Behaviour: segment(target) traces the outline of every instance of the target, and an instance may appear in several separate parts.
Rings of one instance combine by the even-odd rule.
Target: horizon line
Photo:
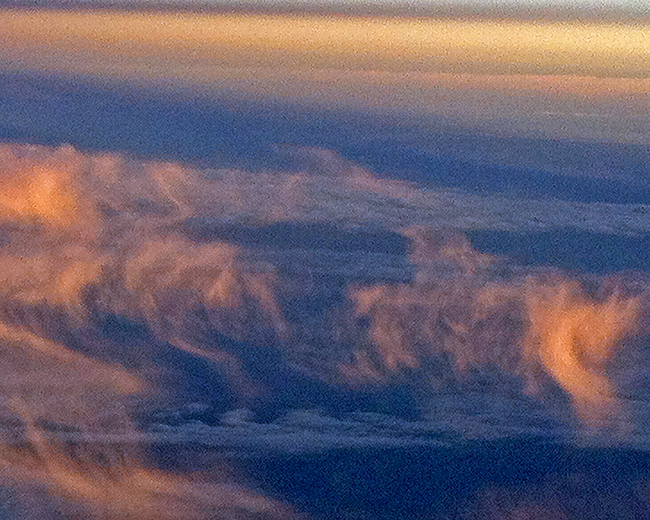
[[[516,6],[512,4],[501,6],[479,6],[466,2],[452,6],[447,5],[429,6],[367,4],[363,5],[350,5],[341,0],[297,4],[288,0],[284,0],[272,5],[252,5],[248,3],[224,0],[211,1],[207,0],[174,0],[161,2],[154,0],[97,1],[79,0],[0,0],[0,10],[9,9],[53,11],[69,10],[82,11],[151,12],[181,12],[203,14],[282,15],[342,16],[377,18],[385,17],[451,19],[476,18],[495,20],[600,22],[623,23],[650,23],[650,13],[634,8],[601,7],[597,9],[582,7],[535,6],[531,7]]]

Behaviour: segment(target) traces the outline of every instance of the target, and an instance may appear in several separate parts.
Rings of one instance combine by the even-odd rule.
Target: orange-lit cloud
[[[608,418],[616,417],[620,412],[617,402],[615,388],[607,374],[607,363],[612,361],[621,340],[638,329],[640,316],[640,300],[613,295],[601,302],[586,297],[576,285],[567,284],[556,287],[531,287],[525,299],[530,322],[528,336],[525,342],[528,353],[535,351],[547,371],[571,397],[578,415],[587,424],[594,426],[605,424]]]
[[[13,441],[4,433],[0,449],[0,468],[4,484],[23,486],[22,497],[29,497],[30,488],[39,487],[56,498],[56,506],[41,497],[36,512],[43,520],[56,517],[59,511],[92,519],[114,518],[138,520],[226,519],[245,511],[249,514],[264,514],[267,518],[288,519],[294,516],[288,507],[238,485],[225,482],[209,482],[199,476],[174,475],[149,467],[137,446],[139,436],[129,417],[126,398],[141,388],[139,382],[121,369],[93,361],[62,346],[3,324],[0,328],[1,352],[5,361],[0,392],[4,421],[20,420],[19,431],[25,431]],[[35,506],[27,498],[26,511]],[[8,411],[14,415],[10,418],[6,416]]]
[[[11,149],[4,147],[1,153],[0,182],[3,188],[0,197],[0,218],[11,221],[40,223],[56,227],[67,227],[82,218],[88,219],[88,214],[81,214],[87,206],[83,194],[79,192],[80,182],[83,175],[81,171],[82,161],[80,156],[63,148],[58,154],[51,154],[39,161],[35,161],[14,155]]]
[[[596,429],[621,418],[622,410],[615,383],[608,374],[608,366],[616,358],[622,340],[640,330],[642,299],[614,294],[601,301],[588,297],[578,283],[569,281],[559,273],[549,279],[533,275],[509,281],[490,281],[486,271],[491,262],[488,256],[474,252],[469,244],[451,235],[415,229],[417,245],[411,258],[421,267],[413,284],[353,288],[350,292],[357,316],[369,319],[368,337],[373,350],[355,352],[354,362],[341,365],[342,374],[352,382],[375,382],[393,374],[420,368],[431,359],[442,354],[449,354],[459,377],[491,366],[524,381],[528,392],[542,396],[550,379],[570,396],[576,414],[586,426]],[[435,274],[442,261],[449,263],[457,270],[450,281]]]
[[[226,243],[194,244],[188,240],[177,237],[169,237],[163,240],[149,242],[139,250],[134,251],[124,270],[124,285],[137,299],[137,310],[149,317],[152,326],[171,337],[178,335],[189,309],[198,306],[205,306],[216,326],[230,335],[242,339],[254,337],[254,324],[267,321],[272,329],[283,335],[286,326],[276,300],[275,289],[278,280],[272,270],[265,272],[244,272],[244,267],[238,260],[239,248]],[[259,316],[249,315],[250,321],[235,316],[240,312],[251,312]]]
[[[283,505],[236,484],[208,481],[202,476],[173,475],[154,469],[137,445],[143,435],[133,423],[131,405],[166,392],[119,365],[119,357],[110,363],[94,359],[87,351],[104,356],[102,339],[91,333],[87,295],[92,287],[123,281],[122,291],[103,290],[105,312],[127,312],[133,298],[137,317],[146,316],[162,342],[166,340],[193,355],[201,356],[224,368],[232,386],[245,395],[260,391],[246,379],[236,357],[192,342],[185,329],[168,331],[160,322],[171,321],[192,308],[177,309],[185,303],[236,312],[248,298],[258,302],[259,312],[280,320],[268,274],[242,276],[237,265],[237,248],[226,244],[198,246],[178,237],[162,241],[155,228],[166,217],[168,223],[185,216],[183,204],[196,202],[190,193],[181,201],[168,188],[194,173],[192,169],[162,170],[154,165],[138,173],[118,157],[91,157],[67,148],[53,150],[37,147],[4,146],[0,151],[2,163],[0,214],[7,231],[0,253],[0,356],[2,360],[0,390],[0,419],[4,424],[0,438],[0,477],[5,485],[18,486],[23,497],[36,496],[37,507],[28,499],[22,506],[26,514],[46,520],[60,513],[87,518],[162,519],[172,520],[228,518],[245,513],[286,520],[294,514]],[[164,207],[162,213],[139,215],[144,223],[134,223],[133,207],[139,196]],[[174,295],[195,293],[189,302]],[[179,311],[168,314],[172,305]]]
[[[304,372],[329,384],[384,385],[417,372],[434,390],[450,381],[462,386],[478,373],[488,373],[495,383],[521,394],[524,388],[541,403],[562,392],[585,425],[598,428],[608,416],[622,417],[618,383],[608,368],[639,323],[646,299],[617,296],[591,298],[562,271],[496,276],[494,268],[504,261],[478,251],[458,232],[436,230],[456,213],[486,228],[505,221],[479,196],[444,195],[406,182],[385,180],[325,149],[296,149],[294,171],[256,173],[237,170],[201,169],[178,164],[142,161],[113,155],[84,154],[69,148],[55,149],[14,145],[0,148],[5,174],[0,178],[17,199],[30,201],[33,180],[52,170],[56,189],[42,191],[45,205],[22,203],[21,211],[6,209],[0,258],[0,314],[5,320],[0,336],[18,362],[7,365],[6,384],[29,371],[38,372],[49,395],[67,391],[71,398],[50,416],[38,404],[38,390],[7,385],[6,397],[31,396],[22,415],[34,415],[34,425],[43,413],[51,421],[86,427],[102,421],[92,411],[103,394],[119,405],[134,392],[111,386],[112,377],[134,377],[114,365],[104,366],[56,341],[64,337],[84,351],[122,361],[123,350],[106,348],[94,327],[100,317],[117,315],[148,331],[147,349],[130,355],[147,356],[162,345],[208,361],[243,406],[273,390],[250,374],[248,365],[229,342],[244,342],[258,349],[270,348]],[[277,222],[371,224],[398,231],[411,240],[410,263],[416,273],[411,283],[371,283],[331,288],[327,277],[290,277],[266,255],[274,247],[264,243],[249,248],[209,235],[211,221],[251,230]],[[331,308],[303,319],[295,302],[340,290]],[[93,375],[70,386],[56,378],[57,364]],[[164,403],[164,390],[145,369],[142,384]],[[188,220],[207,226],[203,241],[188,233]],[[124,408],[117,416],[131,434],[138,434]],[[616,207],[607,206],[607,224],[614,222]],[[596,282],[611,292],[616,280]],[[22,359],[47,357],[37,367]],[[76,201],[77,212],[68,211],[68,196]],[[300,251],[300,258],[311,260],[312,251]],[[337,266],[345,279],[347,267]]]
[[[173,474],[159,470],[135,444],[157,434],[139,430],[134,411],[167,404],[184,395],[163,381],[181,374],[182,368],[157,363],[157,355],[174,348],[213,369],[238,407],[276,398],[273,377],[259,378],[259,370],[283,370],[350,390],[404,383],[417,390],[418,404],[427,409],[445,392],[462,392],[478,378],[485,389],[536,402],[568,422],[567,407],[590,432],[627,418],[618,378],[609,369],[632,335],[642,329],[647,289],[627,297],[615,278],[591,279],[600,289],[594,297],[559,269],[495,275],[504,260],[476,251],[462,233],[437,230],[443,223],[469,221],[488,227],[505,220],[482,198],[424,190],[408,182],[385,180],[325,149],[290,150],[295,164],[290,172],[251,172],[130,159],[114,154],[85,154],[74,150],[14,145],[0,147],[1,184],[12,197],[0,198],[3,239],[0,251],[0,405],[0,436],[0,479],[14,487],[54,498],[40,500],[36,517],[47,519],[49,508],[82,518],[183,519],[233,518],[240,512],[281,520],[296,517],[287,507],[242,486],[199,475]],[[265,253],[274,246],[263,243],[251,248],[209,235],[211,222],[262,230],[271,223],[328,223],[381,226],[409,237],[411,283],[330,283],[329,272],[316,276],[289,275]],[[115,316],[142,332],[143,344],[121,345],[97,327],[106,316]],[[321,298],[321,290],[333,301],[326,310],[301,309],[303,300]],[[269,366],[255,366],[247,349],[278,356]],[[189,223],[198,223],[201,239],[188,233]],[[308,259],[327,252],[300,251],[298,257]],[[616,208],[607,206],[607,225],[614,221]],[[342,279],[348,275],[346,265],[338,265]],[[617,222],[631,222],[624,211]],[[130,368],[135,357],[143,368]],[[365,269],[373,271],[373,255]]]

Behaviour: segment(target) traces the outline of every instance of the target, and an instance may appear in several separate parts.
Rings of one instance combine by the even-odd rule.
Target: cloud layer
[[[477,207],[491,203],[476,196],[426,191],[411,183],[385,180],[325,149],[293,149],[289,171],[250,172],[230,169],[199,169],[179,164],[137,160],[115,154],[89,155],[67,147],[58,149],[6,144],[0,151],[4,197],[0,198],[1,250],[0,350],[4,360],[0,399],[5,427],[1,461],[11,479],[27,478],[21,485],[48,487],[74,507],[102,511],[113,518],[209,518],[213,511],[244,509],[290,519],[289,509],[237,486],[216,484],[197,477],[165,475],[132,445],[154,433],[157,410],[181,407],[197,397],[228,424],[227,410],[245,408],[277,418],[296,408],[318,407],[335,412],[404,410],[407,400],[418,415],[444,422],[435,409],[443,402],[467,403],[477,387],[498,399],[534,400],[546,413],[587,434],[609,429],[622,437],[636,432],[638,416],[623,394],[644,391],[633,374],[641,370],[629,362],[647,329],[647,282],[641,274],[604,277],[572,275],[555,268],[531,269],[476,251],[454,225],[463,219],[448,212],[460,200],[472,201],[465,218],[481,214]],[[622,222],[629,208],[582,204],[589,211],[605,211]],[[16,447],[22,442],[33,447],[29,453]],[[408,257],[402,243],[410,243]]]

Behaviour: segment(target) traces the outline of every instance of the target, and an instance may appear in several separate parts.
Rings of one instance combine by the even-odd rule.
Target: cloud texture
[[[48,487],[74,507],[89,508],[111,518],[210,518],[238,508],[288,519],[292,514],[287,508],[237,486],[204,481],[198,476],[173,476],[156,469],[128,440],[144,439],[141,425],[156,407],[174,407],[196,393],[191,363],[199,363],[213,387],[206,399],[225,410],[239,406],[263,410],[332,405],[344,395],[379,395],[398,384],[409,388],[419,412],[427,415],[445,395],[464,400],[478,383],[491,393],[535,400],[580,430],[593,433],[619,422],[634,426],[636,419],[621,392],[626,383],[611,367],[635,349],[646,330],[647,284],[642,278],[577,277],[557,269],[531,269],[476,251],[460,232],[431,226],[429,212],[450,198],[404,182],[384,180],[326,150],[293,149],[290,171],[253,173],[239,170],[200,169],[178,164],[143,161],[114,154],[94,155],[63,149],[6,144],[0,151],[4,194],[0,201],[3,242],[0,248],[0,348],[3,358],[0,396],[5,427],[1,461],[9,480],[27,477],[21,485]],[[359,250],[360,229],[384,238],[399,233],[412,245],[407,259],[399,248],[382,250],[369,243]],[[314,225],[324,222],[344,230],[335,243]],[[286,243],[264,231],[294,225]],[[231,238],[215,235],[214,228],[229,230]],[[32,451],[18,449],[25,442]]]

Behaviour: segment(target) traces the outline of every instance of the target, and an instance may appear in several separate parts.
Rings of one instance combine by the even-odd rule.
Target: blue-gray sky
[[[90,4],[97,3],[142,3],[185,4],[197,3],[206,4],[226,4],[249,5],[253,6],[281,4],[310,5],[389,6],[438,7],[436,6],[453,7],[459,5],[464,5],[496,8],[505,6],[522,7],[584,7],[588,8],[615,7],[626,9],[632,8],[637,9],[645,8],[650,9],[650,2],[646,0],[460,0],[326,0],[114,0],[110,1],[104,0],[81,0],[81,2]],[[40,2],[44,4],[48,2]]]

